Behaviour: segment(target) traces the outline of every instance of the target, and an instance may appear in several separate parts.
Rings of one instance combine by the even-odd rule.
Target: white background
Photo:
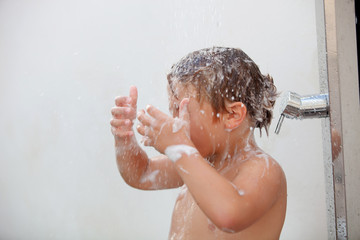
[[[237,47],[243,49],[259,66],[263,73],[271,74],[280,93],[291,90],[301,94],[319,93],[315,7],[314,0],[262,0],[164,1],[76,0],[72,1],[10,0],[0,0],[0,239],[167,239],[173,205],[179,189],[150,192],[133,189],[124,183],[117,170],[109,121],[111,117],[110,111],[115,96],[128,94],[129,85],[136,85],[139,89],[139,107],[144,108],[148,102],[167,112],[166,75],[172,64],[191,51],[207,47],[218,46]],[[327,239],[324,175],[322,152],[321,125],[319,120],[298,121],[285,119],[280,135],[273,134],[279,116],[278,103],[274,111],[274,118],[269,137],[263,136],[258,143],[282,165],[287,177],[288,187],[288,206],[287,215],[281,239]],[[149,155],[154,155],[155,151],[148,149]]]

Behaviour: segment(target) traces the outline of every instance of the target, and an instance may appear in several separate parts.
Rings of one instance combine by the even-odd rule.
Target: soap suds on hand
[[[172,132],[175,133],[179,131],[184,126],[186,126],[187,122],[177,117],[174,120],[174,122],[172,128]]]
[[[189,156],[193,154],[198,153],[197,149],[193,147],[186,145],[180,144],[182,145],[176,145],[168,146],[165,150],[165,154],[171,161],[176,162],[181,158],[183,153]]]

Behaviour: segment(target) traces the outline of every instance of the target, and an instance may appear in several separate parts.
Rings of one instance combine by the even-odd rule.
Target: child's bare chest
[[[172,222],[170,232],[169,239],[173,240],[180,239],[184,240],[197,239],[218,239],[221,235],[221,239],[230,239],[225,236],[227,234],[217,228],[207,217],[202,211],[196,203],[193,198],[191,194],[187,189],[186,186],[183,186],[181,191],[175,204],[172,218]]]
[[[195,202],[193,198],[185,185],[182,188],[180,193],[176,201],[173,213],[169,239],[194,239],[194,234],[201,232],[199,231],[204,231],[204,226],[210,223],[207,218]]]

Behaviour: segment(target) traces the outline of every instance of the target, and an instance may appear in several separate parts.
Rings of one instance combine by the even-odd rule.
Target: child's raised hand
[[[133,136],[134,134],[132,127],[133,127],[133,121],[136,119],[137,103],[138,94],[136,86],[131,86],[129,96],[120,96],[115,98],[115,107],[112,108],[111,111],[113,117],[110,122],[112,132],[115,137],[122,138]]]
[[[189,114],[187,108],[189,102],[189,98],[184,98],[180,104],[179,114],[179,118],[174,118],[162,112],[158,109],[153,106],[149,105],[147,106],[146,111],[143,110],[140,111],[137,116],[140,123],[137,127],[138,132],[144,137],[143,141],[145,146],[152,146],[156,149],[162,154],[168,146],[182,144],[193,145],[190,139]]]

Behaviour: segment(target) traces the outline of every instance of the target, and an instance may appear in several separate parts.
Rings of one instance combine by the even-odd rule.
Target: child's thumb
[[[131,86],[130,88],[129,95],[130,99],[131,97],[131,106],[136,108],[137,105],[138,93],[136,86]]]
[[[189,98],[185,98],[180,102],[179,111],[179,118],[187,122],[189,122],[190,119],[188,110]]]

